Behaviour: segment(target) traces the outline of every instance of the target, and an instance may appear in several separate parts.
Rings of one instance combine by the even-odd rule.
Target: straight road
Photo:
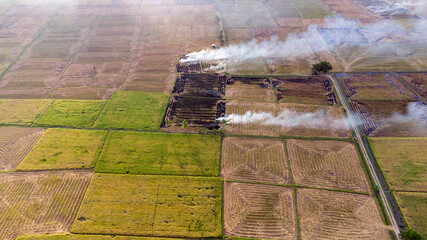
[[[397,239],[400,239],[400,229],[398,224],[396,220],[396,216],[392,210],[391,205],[387,196],[379,179],[378,174],[374,166],[374,161],[368,152],[366,146],[362,137],[361,130],[358,125],[357,116],[353,112],[349,106],[343,93],[341,88],[336,79],[329,75],[329,77],[335,87],[336,91],[341,102],[345,109],[352,129],[353,129],[365,160],[368,166],[371,175],[375,185],[379,186],[379,192],[386,211],[389,218]]]

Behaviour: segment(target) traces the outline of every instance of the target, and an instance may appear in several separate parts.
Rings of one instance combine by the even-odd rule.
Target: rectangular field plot
[[[226,102],[226,116],[234,115],[235,116],[242,116],[255,113],[259,113],[270,114],[277,118],[281,114],[285,111],[291,111],[296,113],[294,114],[310,114],[319,110],[325,118],[325,121],[332,124],[325,124],[324,126],[310,127],[306,127],[291,124],[283,125],[279,122],[275,122],[273,121],[267,124],[266,121],[254,121],[231,123],[226,127],[226,132],[232,134],[266,135],[271,136],[289,135],[294,136],[307,136],[330,137],[344,138],[350,136],[349,130],[344,126],[335,126],[334,121],[339,121],[345,117],[340,107],[330,106],[324,106],[303,104],[283,103],[252,102],[250,101],[233,101]]]
[[[98,162],[95,171],[100,172],[120,173],[147,174],[188,175],[211,176],[218,176],[219,171],[220,147],[221,144],[219,136],[180,134],[149,133],[125,132],[111,132],[105,144],[104,150]]]
[[[73,100],[56,100],[43,116],[37,121],[37,125],[54,126],[81,127],[89,127],[92,125],[104,106],[106,101],[102,101],[80,100],[79,101]]]
[[[361,126],[365,134],[371,137],[406,137],[413,136],[415,137],[427,135],[427,124],[426,120],[427,112],[427,105],[420,101],[417,102],[409,100],[365,100],[361,101],[355,100],[350,100],[350,104],[353,110],[361,121]]]
[[[225,103],[223,100],[214,98],[206,98],[184,97],[175,96],[171,100],[168,105],[164,119],[168,119],[172,122],[171,124],[175,126],[181,126],[184,120],[188,122],[189,126],[205,126],[217,123],[216,119],[224,115],[225,109]]]
[[[234,180],[258,182],[285,184],[290,184],[290,174],[288,170],[288,165],[286,160],[285,149],[283,141],[274,139],[250,138],[227,137],[223,139],[222,148],[222,158],[221,176],[227,180]]]
[[[228,99],[241,100],[245,100],[264,101],[275,102],[276,98],[274,91],[272,89],[272,85],[270,79],[266,78],[244,77],[233,76],[227,79],[226,93],[225,97]]]
[[[394,138],[388,137],[386,138],[369,138],[369,142],[372,147],[374,155],[385,177],[388,184],[392,190],[409,191],[427,191],[427,164],[426,159],[427,137],[411,138]]]
[[[252,184],[229,182],[225,182],[224,187],[224,234],[228,236],[265,239],[297,239],[297,234],[294,205],[294,200],[291,188],[275,186]]]
[[[209,97],[220,98],[224,96],[225,92],[226,78],[224,75],[212,74],[182,74],[177,79],[174,86],[172,92],[181,95],[190,96],[205,97]]]
[[[301,229],[301,235],[302,239],[358,239],[363,240],[370,239],[374,240],[379,239],[390,239],[385,224],[382,222],[379,211],[374,198],[366,195],[311,189],[303,189],[297,189],[297,201],[299,218]]]
[[[106,135],[106,131],[92,130],[51,129],[48,129],[43,135],[34,147],[17,168],[20,170],[31,170],[54,169],[66,169],[89,168],[94,167],[97,159],[100,153],[102,144]]]
[[[57,235],[40,235],[22,236],[17,238],[17,240],[180,240],[177,238],[162,238],[154,237],[156,238],[146,237],[125,236],[107,235],[92,235],[70,234],[59,234]]]
[[[293,178],[296,185],[328,188],[355,191],[369,193],[369,184],[364,171],[355,146],[351,143],[336,141],[327,141],[297,140],[294,139],[286,141],[292,172]]]
[[[65,233],[73,221],[88,184],[92,173],[84,171],[57,171],[55,172],[9,173],[0,173],[0,188],[4,190],[0,195],[1,202],[0,209],[0,238],[7,240],[15,239],[19,235],[28,235],[48,233]]]
[[[335,75],[341,85],[346,96],[351,99],[358,100],[400,100],[415,99],[416,97],[415,93],[402,82],[396,75],[389,73],[341,73]]]
[[[120,89],[127,91],[138,91],[153,92],[157,92],[170,93],[174,82],[176,77],[176,73],[162,73],[158,74],[129,74],[124,83]]]
[[[80,88],[66,88],[54,89],[50,95],[49,96],[50,99],[66,99],[87,100],[104,100],[110,98],[111,96],[117,89],[113,88],[98,87],[84,87]]]
[[[44,113],[48,109],[52,102],[52,100],[47,100],[43,99],[37,100],[24,100],[0,99],[0,124],[11,124],[30,125]]]
[[[412,89],[416,91],[421,97],[427,98],[427,72],[422,72],[424,73],[398,73],[398,76],[410,85]]]
[[[333,105],[338,104],[338,100],[333,91],[333,86],[329,79],[322,77],[289,77],[285,78],[281,77],[279,78],[272,78],[272,82],[273,86],[277,91],[277,101],[282,102],[299,103],[312,104],[329,105]]]
[[[0,171],[5,171],[14,169],[24,158],[38,140],[43,133],[44,133],[44,129],[31,128],[13,127],[0,127]]]
[[[119,175],[96,174],[91,182],[75,221],[70,232],[77,233],[134,235],[145,236],[184,237],[190,238],[203,237],[217,237],[222,235],[221,213],[222,197],[222,181],[218,178],[192,177]]]
[[[168,95],[163,93],[141,92],[137,92],[117,91],[110,99],[94,124],[94,127],[99,128],[131,129],[146,130],[154,130],[159,129],[168,99]]]
[[[427,192],[395,192],[394,194],[401,210],[407,223],[410,227],[414,229],[425,238],[427,238],[427,220],[425,214],[427,211]]]

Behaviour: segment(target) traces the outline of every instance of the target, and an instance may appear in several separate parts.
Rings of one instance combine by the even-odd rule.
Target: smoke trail
[[[348,129],[349,118],[332,118],[323,110],[318,110],[314,112],[305,112],[301,113],[287,109],[276,115],[269,112],[256,112],[248,111],[243,114],[232,114],[217,119],[217,121],[225,121],[232,124],[247,124],[254,123],[264,125],[273,125],[292,128],[295,127],[318,128],[337,129]],[[392,116],[385,118],[379,120],[379,124],[384,127],[400,124],[411,123],[415,126],[426,129],[427,127],[427,105],[421,102],[413,102],[408,104],[407,108],[408,110],[406,114],[395,112]],[[357,125],[361,125],[361,122],[355,119]]]
[[[371,24],[363,25],[358,21],[345,18],[339,15],[332,17],[326,17],[322,25],[315,24],[308,26],[307,30],[299,34],[289,34],[284,41],[280,41],[277,36],[273,36],[269,39],[257,43],[255,39],[237,44],[230,45],[217,49],[205,49],[198,52],[193,52],[186,55],[186,58],[181,59],[181,62],[200,61],[214,61],[223,60],[244,61],[263,57],[268,58],[285,58],[300,57],[312,54],[312,50],[307,46],[306,39],[311,43],[318,43],[326,42],[329,49],[332,50],[335,48],[345,46],[366,46],[375,43],[375,47],[379,49],[382,47],[389,51],[398,46],[389,42],[382,44],[379,41],[385,38],[395,38],[402,39],[406,41],[424,41],[427,40],[421,36],[425,35],[425,20],[414,20],[414,25],[424,27],[415,27],[409,32],[390,20],[385,20]],[[321,50],[316,48],[316,44],[312,47],[314,51]],[[325,31],[322,36],[320,31]]]
[[[421,102],[412,102],[407,105],[407,113],[405,114],[400,113],[396,112],[391,115],[390,117],[386,118],[380,120],[380,124],[383,125],[393,125],[398,124],[411,123],[416,126],[427,129],[427,106],[425,103]]]
[[[267,112],[257,112],[247,111],[244,115],[237,114],[233,114],[217,119],[219,121],[225,121],[229,123],[235,124],[239,124],[256,123],[264,125],[275,125],[285,127],[297,127],[301,126],[311,128],[322,128],[343,129],[347,128],[347,118],[333,118],[329,117],[327,113],[323,110],[319,110],[312,112],[299,113],[295,111],[289,110],[284,110],[277,115]]]

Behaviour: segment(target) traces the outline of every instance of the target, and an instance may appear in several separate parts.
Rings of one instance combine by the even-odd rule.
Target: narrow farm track
[[[344,107],[348,116],[351,127],[354,131],[356,135],[356,138],[361,149],[364,158],[368,166],[369,171],[375,185],[379,187],[381,199],[384,205],[397,239],[400,239],[400,227],[404,227],[404,226],[400,219],[400,213],[394,200],[391,197],[390,192],[376,167],[376,164],[369,149],[366,145],[366,143],[362,137],[362,130],[358,127],[356,123],[357,122],[356,115],[352,111],[344,95],[340,86],[334,77],[329,77],[334,85],[340,100]]]

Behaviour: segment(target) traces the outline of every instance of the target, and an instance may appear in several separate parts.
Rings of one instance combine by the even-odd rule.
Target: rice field
[[[370,196],[364,195],[312,189],[297,189],[297,201],[299,218],[301,230],[301,235],[302,239],[370,239],[390,239],[386,227],[382,222],[379,211],[374,199]]]
[[[24,159],[17,167],[18,170],[35,170],[58,169],[68,169],[93,168],[100,153],[107,132],[98,130],[94,131],[86,130],[56,129],[47,129],[43,135]]]
[[[20,235],[31,235],[47,233],[63,233],[67,232],[76,214],[90,179],[92,173],[84,171],[56,171],[54,172],[0,173],[0,184],[2,204],[0,206],[0,238],[5,240],[14,239]]]
[[[220,137],[216,136],[188,134],[146,133],[130,132],[111,132],[107,139],[102,153],[95,169],[96,172],[117,173],[145,174],[180,175],[205,176],[218,176],[220,159]]]
[[[282,140],[273,139],[251,138],[229,137],[224,137],[222,144],[222,159],[221,176],[227,180],[233,180],[257,182],[284,184],[291,184],[290,175],[286,158],[284,143]]]
[[[296,185],[300,185],[345,190],[369,193],[369,183],[364,171],[356,149],[352,143],[336,141],[326,141],[298,140],[292,139],[286,141],[293,178]]]
[[[184,237],[188,238],[201,237],[218,237],[222,235],[221,213],[222,195],[222,182],[219,178],[191,177],[157,176],[96,174],[93,178],[71,229],[71,233],[110,234],[169,237]]]
[[[6,171],[14,169],[25,157],[30,151],[42,135],[44,133],[44,129],[31,128],[15,127],[0,127],[0,171]]]
[[[265,185],[255,185],[251,184],[226,182],[224,188],[224,230],[226,235],[241,237],[263,239],[297,239],[295,214],[294,209],[293,197],[291,188]]]

